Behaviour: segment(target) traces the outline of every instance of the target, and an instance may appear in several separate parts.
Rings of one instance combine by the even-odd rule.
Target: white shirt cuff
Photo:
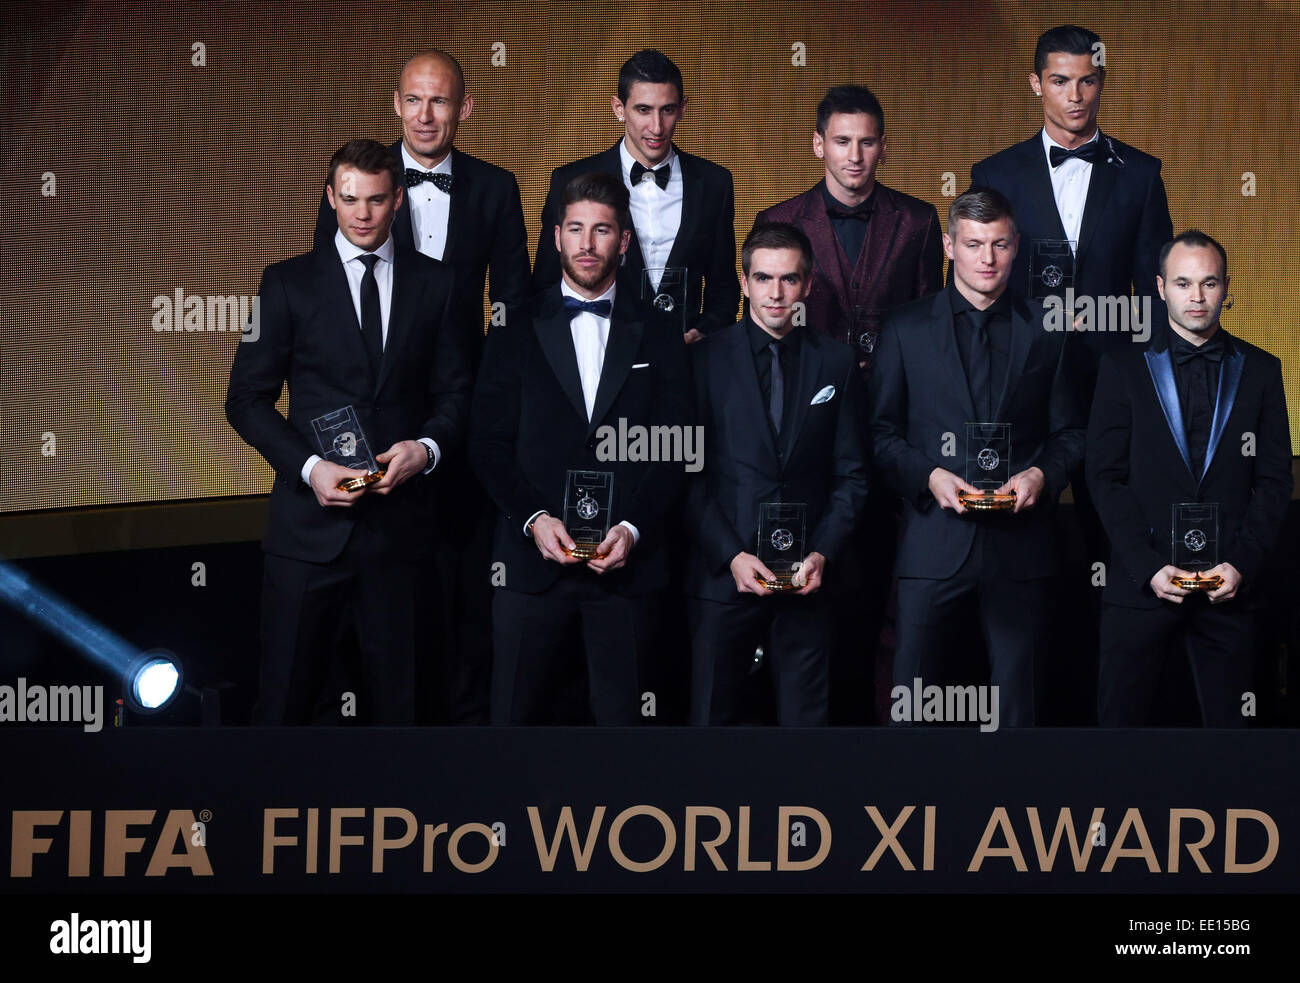
[[[440,460],[441,453],[438,444],[432,438],[422,437],[418,441],[433,450],[433,463],[422,471],[427,474],[436,468]]]
[[[638,544],[640,536],[639,531],[635,526],[628,521],[624,520],[619,523],[619,525],[623,526],[630,530],[633,536],[634,546]]]
[[[310,474],[316,463],[324,460],[318,455],[313,454],[307,460],[300,472],[303,482],[310,485]]]
[[[529,517],[524,525],[523,530],[525,536],[532,538],[530,526],[540,515],[549,515],[549,511],[542,509],[544,510],[539,510]]]

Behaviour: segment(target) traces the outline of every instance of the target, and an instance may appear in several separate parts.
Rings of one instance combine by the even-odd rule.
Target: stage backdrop
[[[1291,295],[1300,273],[1296,175],[1300,13],[1289,3],[1172,4],[879,2],[867,4],[394,3],[66,4],[52,11],[5,4],[0,169],[7,206],[0,214],[6,268],[0,287],[4,353],[0,368],[0,511],[261,494],[270,490],[271,471],[228,427],[221,407],[241,316],[265,265],[307,249],[328,158],[338,145],[354,137],[397,138],[390,94],[402,60],[421,47],[443,46],[463,62],[476,103],[458,146],[516,172],[534,247],[542,199],[552,167],[611,145],[620,134],[609,104],[621,62],[639,47],[659,46],[683,68],[689,102],[677,143],[730,167],[736,179],[738,241],[758,210],[811,186],[821,174],[810,148],[815,105],[829,84],[868,83],[885,106],[889,153],[879,179],[945,209],[976,160],[1036,132],[1042,117],[1027,82],[1036,35],[1049,26],[1072,21],[1098,30],[1107,45],[1102,128],[1163,159],[1175,227],[1201,226],[1227,244],[1236,303],[1226,326],[1283,357],[1293,421],[1300,417],[1299,315]],[[159,330],[158,311],[188,296],[228,298],[199,332]]]

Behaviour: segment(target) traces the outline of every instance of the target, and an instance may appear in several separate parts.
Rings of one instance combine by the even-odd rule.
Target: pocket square
[[[631,366],[632,369],[636,369],[649,367],[651,363],[645,362],[647,363],[636,363]]]
[[[809,405],[815,405],[827,402],[834,398],[836,391],[834,385],[827,385],[818,392],[811,401]]]

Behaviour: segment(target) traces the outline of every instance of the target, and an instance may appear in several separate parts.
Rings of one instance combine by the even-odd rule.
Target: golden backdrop
[[[1176,229],[1196,225],[1219,237],[1229,250],[1235,304],[1227,328],[1283,357],[1292,421],[1300,414],[1295,285],[1300,282],[1296,123],[1300,111],[1300,9],[1286,3],[784,3],[513,3],[71,4],[52,13],[14,4],[3,11],[5,102],[0,144],[5,272],[0,285],[3,355],[0,365],[0,511],[262,494],[270,489],[270,468],[225,423],[222,403],[237,333],[154,331],[155,297],[252,295],[264,265],[308,249],[326,163],[332,150],[351,137],[397,138],[390,93],[401,61],[421,47],[444,46],[462,61],[477,103],[458,140],[460,148],[513,170],[521,185],[532,250],[550,169],[611,145],[620,133],[609,106],[619,64],[639,47],[659,47],[683,68],[689,104],[676,142],[729,167],[736,178],[738,240],[760,209],[807,188],[821,176],[810,147],[815,105],[829,84],[870,84],[885,105],[889,151],[879,179],[946,209],[945,179],[964,189],[973,162],[1036,131],[1042,116],[1026,82],[1038,33],[1061,22],[1091,26],[1107,44],[1102,128],[1162,159]]]

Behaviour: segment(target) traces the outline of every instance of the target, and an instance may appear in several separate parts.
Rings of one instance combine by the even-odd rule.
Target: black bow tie
[[[856,220],[866,222],[870,220],[872,212],[870,207],[860,210],[848,210],[827,206],[827,214],[831,219],[840,220]]]
[[[1224,357],[1225,349],[1223,339],[1219,338],[1196,347],[1186,342],[1173,345],[1173,357],[1176,365],[1185,365],[1197,358],[1203,358],[1212,363],[1220,363]]]
[[[604,318],[608,318],[612,310],[612,300],[606,299],[587,301],[565,295],[563,299],[564,309],[571,319],[579,313],[586,312]]]
[[[414,187],[425,181],[431,182],[442,192],[449,193],[452,186],[453,179],[451,174],[421,171],[413,168],[405,168],[404,183],[407,188]]]
[[[656,183],[661,190],[666,190],[671,174],[671,161],[657,169],[646,168],[640,162],[634,161],[630,173],[630,181],[633,186],[637,185],[647,173],[652,174]]]
[[[1067,159],[1076,158],[1089,162],[1095,162],[1100,152],[1100,140],[1093,140],[1071,151],[1057,146],[1050,146],[1049,151],[1049,159],[1052,168],[1056,168]]]

